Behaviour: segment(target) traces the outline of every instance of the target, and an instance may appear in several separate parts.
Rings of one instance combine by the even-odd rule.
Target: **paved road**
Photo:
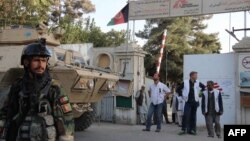
[[[132,126],[128,125],[122,125],[107,123],[101,123],[99,124],[95,124],[85,131],[81,132],[77,132],[75,135],[75,140],[78,141],[223,141],[223,139],[213,138],[208,138],[207,135],[206,129],[202,128],[198,130],[198,135],[195,136],[191,135],[186,135],[180,136],[176,134],[180,131],[180,128],[175,125],[168,125],[164,124],[162,128],[162,131],[159,133],[154,132],[154,131],[156,127],[154,126],[152,127],[152,131],[150,132],[144,132],[140,131],[145,127],[136,125]]]

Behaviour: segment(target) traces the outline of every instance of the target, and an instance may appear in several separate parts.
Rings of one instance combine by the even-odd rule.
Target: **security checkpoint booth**
[[[90,60],[90,65],[109,69],[113,72],[117,73],[119,76],[119,80],[116,87],[116,91],[104,97],[101,102],[97,103],[96,109],[97,111],[97,116],[99,116],[99,120],[117,123],[126,124],[136,124],[137,115],[136,114],[136,103],[134,97],[136,93],[141,87],[145,82],[144,57],[146,53],[142,49],[141,47],[131,42],[129,45],[124,44],[120,46],[116,47],[110,47],[92,48],[91,52],[93,54]]]

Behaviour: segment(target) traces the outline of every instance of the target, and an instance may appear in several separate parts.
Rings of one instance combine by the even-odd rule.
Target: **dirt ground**
[[[177,127],[177,125],[171,124],[163,124],[162,127],[162,131],[159,133],[154,132],[156,127],[157,126],[152,126],[151,131],[152,132],[143,132],[142,129],[146,127],[138,125],[123,125],[108,123],[95,123],[89,128],[85,131],[81,132],[76,132],[75,135],[75,141],[222,141],[223,139],[224,138],[218,139],[217,137],[215,138],[208,138],[207,136],[207,132],[205,128],[198,128],[197,134],[196,136],[192,135],[181,135],[183,136],[178,135],[179,130],[180,132],[180,127]]]

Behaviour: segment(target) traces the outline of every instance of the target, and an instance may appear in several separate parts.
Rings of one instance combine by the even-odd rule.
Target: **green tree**
[[[81,22],[83,21],[78,21],[78,22],[74,24],[70,24],[63,29],[65,29],[65,33],[62,37],[61,42],[63,44],[67,44],[80,43],[84,43],[88,42],[88,38],[89,34],[87,30],[86,31],[83,25],[85,25]]]
[[[47,20],[47,11],[49,11],[49,7],[52,6],[52,2],[51,2],[47,0],[7,0],[0,0],[0,14],[1,26],[5,26],[18,24],[25,25],[32,25],[36,24],[40,21],[44,21]]]
[[[146,73],[151,76],[156,72],[156,64],[158,60],[163,31],[165,29],[167,29],[168,33],[167,35],[166,46],[162,61],[160,73],[162,81],[166,82],[166,59],[167,61],[167,65],[168,81],[175,82],[179,82],[182,80],[183,70],[183,54],[192,54],[215,53],[219,53],[220,49],[220,44],[217,37],[218,33],[207,34],[202,31],[208,26],[204,24],[204,20],[207,20],[211,18],[211,16],[196,16],[194,17],[182,17],[163,19],[159,19],[147,20],[145,27],[143,31],[139,31],[136,35],[141,38],[148,39],[147,43],[144,46],[144,50],[148,52],[148,55],[146,55],[145,60]]]
[[[89,18],[84,18],[82,16],[95,11],[95,7],[90,0],[7,0],[0,0],[0,26],[19,25],[25,25],[34,26],[41,22],[46,22],[50,24],[51,32],[58,27],[62,27],[65,31],[66,34],[64,34],[61,43],[84,43],[89,42],[93,43],[95,47],[114,46],[118,46],[125,41],[125,32],[112,30],[106,33],[102,32],[100,28],[96,26],[94,20]]]
[[[126,39],[126,32],[125,30],[117,31],[113,29],[112,30],[104,34],[107,36],[105,36],[106,40],[106,46],[111,46],[116,47],[122,44],[123,43],[125,43]]]
[[[125,42],[126,38],[126,32],[122,30],[123,31],[116,31],[112,29],[112,30],[106,33],[101,30],[100,27],[97,27],[94,20],[91,21],[90,18],[86,18],[86,21],[84,25],[84,23],[80,21],[75,24],[70,24],[66,29],[66,33],[63,37],[62,39],[62,43],[66,43],[70,44],[71,43],[93,43],[94,47],[108,47],[112,46],[115,47]]]
[[[90,0],[76,0],[78,1],[72,0],[0,0],[0,14],[1,26],[5,26],[17,24],[24,25],[28,25],[33,26],[37,24],[42,21],[44,22],[45,21],[49,23],[56,24],[57,26],[61,26],[65,27],[70,24],[80,20],[83,18],[83,15],[91,12],[95,11],[95,7],[91,2]]]

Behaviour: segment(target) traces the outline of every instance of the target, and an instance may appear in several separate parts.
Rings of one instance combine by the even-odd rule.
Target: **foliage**
[[[62,26],[65,26],[65,24],[69,24],[81,19],[82,18],[84,14],[89,13],[95,11],[95,7],[91,2],[90,0],[76,0],[78,1],[72,0],[0,0],[0,14],[1,26],[16,25],[14,24],[27,25],[33,26],[41,22],[46,22]]]
[[[156,64],[158,60],[159,52],[162,39],[163,30],[167,29],[168,33],[167,34],[166,46],[162,61],[160,74],[162,81],[166,82],[166,66],[167,65],[167,77],[168,81],[175,82],[179,82],[182,80],[183,70],[183,58],[184,54],[194,54],[215,53],[219,53],[220,49],[220,44],[217,37],[218,33],[207,34],[202,31],[208,26],[204,24],[204,20],[207,20],[211,18],[211,16],[196,16],[194,17],[183,17],[163,19],[157,19],[147,20],[145,27],[143,31],[139,31],[136,35],[141,38],[148,39],[147,43],[144,46],[144,50],[148,52],[145,58],[146,73],[151,76],[155,73],[156,69]],[[167,59],[166,58],[167,53]]]
[[[84,24],[80,21],[75,24],[72,24],[67,27],[69,28],[66,28],[66,34],[63,36],[62,43],[69,43],[67,44],[74,43],[93,43],[94,45],[94,47],[108,47],[112,46],[115,47],[125,42],[126,31],[118,31],[112,30],[106,33],[102,31],[101,30],[100,28],[96,26],[94,21],[93,19],[90,23],[90,18],[88,18],[86,24]]]
[[[94,20],[91,21],[90,18],[83,18],[83,16],[87,14],[95,11],[95,7],[90,0],[0,0],[0,27],[4,26],[15,25],[28,25],[34,27],[41,22],[45,22],[49,23],[52,32],[54,27],[61,27],[66,31],[62,39],[62,43],[84,43],[88,42],[93,43],[95,47],[112,46],[118,46],[125,41],[125,32],[112,30],[106,33],[102,32],[100,28],[96,26]]]

